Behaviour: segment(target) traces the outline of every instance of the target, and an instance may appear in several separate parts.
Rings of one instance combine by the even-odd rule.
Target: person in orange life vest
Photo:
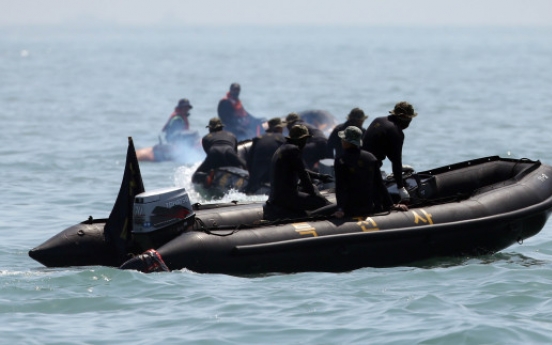
[[[263,120],[255,118],[245,110],[239,97],[241,90],[240,84],[236,83],[232,83],[228,92],[219,102],[217,110],[218,116],[225,125],[227,131],[232,132],[237,137],[238,141],[246,140],[262,134],[261,127]]]
[[[197,131],[189,131],[189,125],[188,118],[190,115],[190,111],[193,107],[188,99],[184,98],[180,100],[164,126],[159,137],[159,143],[152,148],[147,160],[160,161],[171,160],[178,156],[182,150],[194,147],[198,145],[199,135]]]
[[[176,140],[180,132],[189,130],[189,123],[188,118],[191,114],[189,112],[193,107],[188,99],[184,98],[185,99],[180,99],[172,114],[170,116],[166,124],[163,126],[162,131],[165,135],[167,142],[172,142]]]

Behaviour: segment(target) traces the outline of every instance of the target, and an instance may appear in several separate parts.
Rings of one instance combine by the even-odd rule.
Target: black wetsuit
[[[232,166],[244,169],[246,168],[246,162],[237,155],[237,138],[231,133],[223,130],[212,132],[202,138],[202,145],[204,150],[207,155],[205,159],[195,172],[209,172],[210,170],[225,166]]]
[[[345,130],[348,126],[354,126],[351,121],[347,121],[339,125],[335,126],[328,138],[327,145],[327,149],[326,158],[332,158],[340,156],[344,152],[341,143],[341,139],[338,135],[338,132]],[[367,130],[361,127],[357,127],[361,129],[363,136],[366,131]],[[333,153],[335,149],[335,154]]]
[[[307,143],[303,149],[302,153],[307,169],[315,170],[315,166],[318,161],[322,159],[326,158],[327,143],[327,139],[323,132],[319,129],[310,124],[303,121],[304,120],[299,120],[292,124],[295,125],[303,125],[307,127],[309,131],[309,134],[313,136],[308,139]]]
[[[306,170],[301,151],[298,146],[290,143],[285,143],[276,151],[272,158],[270,176],[271,189],[267,204],[276,206],[294,212],[299,212],[309,210],[313,210],[329,204],[327,200],[321,196],[312,183],[308,171]],[[298,181],[301,182],[302,191],[298,191]]]
[[[372,153],[379,161],[381,166],[383,161],[387,156],[392,164],[392,170],[395,177],[402,176],[402,151],[404,140],[404,133],[400,126],[396,115],[388,115],[390,116],[379,117],[373,120],[363,136],[363,142],[362,149]],[[404,188],[404,183],[402,178],[396,178],[397,188]]]
[[[387,189],[384,184],[379,168],[379,162],[374,155],[366,151],[354,147],[343,150],[343,154],[337,157],[334,162],[337,206],[342,209],[346,216],[350,217],[355,216],[366,216],[376,212],[385,211],[389,210],[393,203]]]
[[[247,163],[249,174],[248,184],[245,190],[246,194],[251,194],[256,192],[262,185],[270,183],[270,169],[272,157],[278,148],[285,143],[285,139],[281,133],[266,132],[263,136],[254,138],[252,142],[251,147],[248,153],[248,159]]]

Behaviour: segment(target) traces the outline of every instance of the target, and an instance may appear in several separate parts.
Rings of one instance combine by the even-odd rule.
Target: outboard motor
[[[133,221],[134,221],[132,233],[135,241],[140,247],[141,251],[159,247],[177,236],[194,224],[195,214],[187,193],[185,188],[177,187],[172,187],[141,193],[135,196],[134,203]]]

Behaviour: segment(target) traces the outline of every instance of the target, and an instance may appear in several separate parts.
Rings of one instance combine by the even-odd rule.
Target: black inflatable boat
[[[412,199],[408,212],[393,211],[357,219],[336,219],[328,217],[305,217],[301,219],[283,219],[272,222],[262,221],[262,203],[190,204],[184,189],[175,188],[147,193],[139,190],[133,195],[119,196],[109,219],[89,220],[66,229],[29,252],[32,258],[49,267],[102,265],[151,271],[153,267],[140,267],[137,262],[145,263],[153,256],[170,270],[187,269],[198,272],[238,274],[252,274],[272,272],[330,271],[337,272],[366,267],[386,267],[411,264],[425,259],[456,256],[470,256],[494,253],[535,235],[543,228],[552,210],[552,167],[533,160],[502,158],[493,155],[409,175],[405,180]],[[124,175],[121,191],[129,191],[128,184],[140,178],[137,163],[128,150],[126,169],[135,169],[134,180]],[[386,184],[394,196],[397,187],[391,178]],[[123,224],[133,224],[132,230]]]

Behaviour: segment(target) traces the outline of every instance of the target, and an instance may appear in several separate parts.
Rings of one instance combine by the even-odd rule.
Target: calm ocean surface
[[[256,116],[269,118],[307,109],[326,109],[341,122],[352,107],[361,107],[373,118],[384,115],[401,99],[413,103],[419,114],[406,133],[403,161],[419,171],[489,155],[525,157],[552,164],[552,67],[552,29],[508,28],[465,29],[455,28],[174,28],[137,29],[123,28],[0,28],[0,180],[2,185],[0,260],[0,343],[9,344],[535,344],[552,343],[552,221],[536,236],[492,256],[436,260],[419,267],[367,268],[345,273],[309,273],[240,277],[178,271],[169,273],[145,274],[102,267],[48,269],[28,258],[27,251],[67,227],[92,217],[108,217],[122,178],[128,135],[133,137],[136,148],[155,145],[159,131],[179,99],[187,96],[194,106],[190,124],[204,134],[208,119],[216,114],[217,103],[232,82],[241,82],[244,107]],[[146,190],[178,185],[188,187],[193,202],[205,202],[193,190],[189,181],[194,167],[169,162],[140,164]],[[247,199],[237,192],[226,199]]]

